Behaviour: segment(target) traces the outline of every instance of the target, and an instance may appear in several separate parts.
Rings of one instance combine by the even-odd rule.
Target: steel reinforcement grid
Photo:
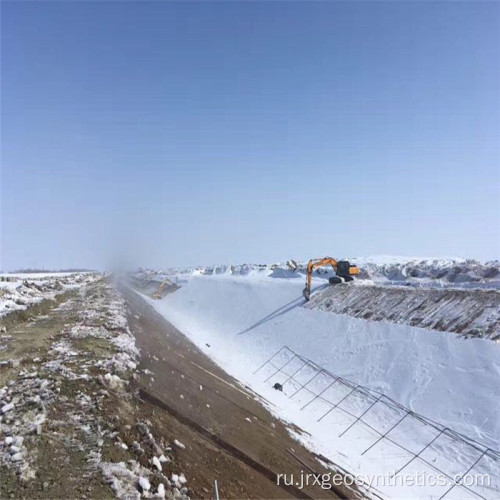
[[[342,438],[356,426],[362,426],[374,439],[366,448],[361,451],[361,455],[372,453],[375,447],[380,447],[384,443],[397,448],[402,452],[401,463],[395,465],[394,477],[416,462],[422,463],[444,477],[449,482],[439,500],[444,498],[457,488],[469,497],[493,500],[500,498],[500,485],[469,485],[464,483],[463,479],[474,471],[478,472],[481,468],[500,471],[500,452],[484,445],[479,442],[440,424],[407,408],[385,394],[352,382],[325,369],[314,362],[296,353],[285,345],[257,369],[254,373],[265,373],[265,381],[270,383],[301,405],[301,411],[315,407],[318,422],[336,415],[336,422],[342,414],[344,427],[337,437]],[[403,442],[410,432],[414,441],[419,441],[415,450]],[[383,424],[374,417],[376,407],[383,410],[385,417]],[[454,470],[446,470],[438,465],[440,461],[459,468]],[[467,462],[458,460],[456,452],[458,446],[463,452],[462,456],[467,458]],[[449,455],[442,450],[449,450]]]

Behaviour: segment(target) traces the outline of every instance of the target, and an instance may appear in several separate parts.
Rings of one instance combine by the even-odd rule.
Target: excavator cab
[[[338,284],[346,282],[349,282],[353,280],[352,274],[357,274],[355,270],[357,270],[357,266],[352,266],[349,261],[337,261],[337,267],[335,272],[335,276],[329,278],[329,284]]]
[[[337,265],[336,274],[337,276],[346,278],[347,277],[351,278],[350,273],[350,264],[348,261],[342,260],[344,261],[338,261]]]

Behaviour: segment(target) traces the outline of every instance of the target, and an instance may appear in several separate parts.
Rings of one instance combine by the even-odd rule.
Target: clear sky
[[[500,3],[496,2],[138,2],[3,2],[1,6],[2,174],[1,178],[2,268],[87,266],[103,268],[118,264],[159,266],[278,261],[291,258],[388,254],[428,256],[456,255],[486,260],[500,257]]]

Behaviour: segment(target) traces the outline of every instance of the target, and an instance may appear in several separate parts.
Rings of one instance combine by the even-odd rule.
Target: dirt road
[[[141,353],[141,368],[148,371],[139,378],[140,393],[143,399],[155,405],[192,432],[183,442],[187,447],[177,454],[188,476],[193,497],[209,497],[215,480],[218,479],[219,491],[222,498],[355,498],[359,493],[345,486],[324,490],[317,484],[309,485],[300,490],[295,486],[276,486],[276,474],[293,474],[297,481],[302,474],[327,472],[310,452],[290,437],[284,425],[271,414],[251,391],[243,387],[220,368],[181,333],[158,314],[136,293],[122,285],[120,289],[126,299],[130,311],[129,323]]]

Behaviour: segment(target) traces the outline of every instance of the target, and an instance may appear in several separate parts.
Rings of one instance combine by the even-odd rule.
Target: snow
[[[351,259],[359,266],[369,265],[371,264],[380,266],[387,265],[403,265],[412,262],[430,262],[443,263],[441,264],[452,262],[461,263],[466,262],[467,259],[456,256],[447,256],[435,257],[390,255],[374,255],[372,256],[358,257]]]
[[[47,278],[58,278],[63,277],[72,276],[76,274],[91,274],[91,272],[77,272],[79,273],[71,272],[54,272],[26,273],[23,272],[19,273],[0,273],[0,278],[9,279],[26,279],[39,280]]]
[[[110,373],[106,373],[102,379],[104,384],[112,389],[117,390],[121,390],[125,387],[126,383],[126,382],[116,375]]]
[[[174,443],[177,447],[181,449],[185,449],[185,445],[176,439],[175,438]]]
[[[150,487],[151,487],[150,484],[149,480],[146,478],[141,476],[138,481],[139,485],[143,491],[149,491]]]
[[[39,274],[35,273],[31,274],[19,273],[21,274],[0,274],[0,317],[14,311],[24,310],[33,305],[45,299],[53,299],[58,295],[68,290],[73,289],[85,283],[89,283],[103,276],[95,273],[43,273]]]
[[[22,460],[23,460],[23,454],[21,453],[14,453],[16,454],[12,455],[11,460],[14,462],[18,462]]]
[[[156,495],[160,498],[165,498],[165,488],[163,483],[160,483],[158,486],[157,492]]]
[[[483,262],[457,257],[443,257],[439,258],[391,256],[384,255],[367,257],[341,257],[362,269],[358,280],[387,284],[448,288],[475,288],[500,289],[500,261]],[[303,279],[306,271],[307,262],[298,262],[290,260],[285,263],[280,263],[268,265],[260,264],[222,265],[173,269],[162,271],[146,270],[142,269],[130,276],[137,286],[150,295],[158,290],[160,283],[169,283],[168,290],[173,291],[193,276],[269,276],[274,278]],[[333,274],[331,268],[319,268],[314,272],[314,276],[327,278]]]
[[[152,465],[154,465],[158,470],[160,473],[162,470],[162,466],[160,461],[158,457],[154,456],[152,460]]]
[[[3,415],[14,408],[14,404],[12,402],[7,404],[6,404],[2,406],[1,410],[0,410]]]
[[[158,301],[147,299],[155,308],[231,374],[273,403],[272,410],[285,419],[295,423],[310,434],[298,436],[306,444],[350,471],[364,473],[387,473],[399,465],[393,453],[381,446],[379,452],[361,456],[360,451],[367,439],[358,428],[354,428],[341,440],[332,431],[332,421],[327,419],[320,422],[311,410],[300,411],[300,406],[281,392],[273,389],[254,371],[285,345],[334,373],[352,381],[382,392],[413,410],[495,449],[500,447],[500,423],[493,402],[500,400],[500,345],[484,339],[464,339],[452,333],[426,330],[404,325],[366,321],[347,316],[303,308],[303,279],[280,279],[254,269],[243,276],[231,273],[205,275],[201,273],[182,274],[181,288]],[[470,456],[467,451],[443,445],[438,454],[440,461],[453,456],[457,464],[470,464]],[[437,492],[407,487],[403,490],[386,487],[383,494],[405,497],[428,496]],[[422,442],[413,428],[406,437],[414,440],[413,449],[418,449]],[[499,464],[489,460],[482,468],[492,473]],[[381,421],[386,417],[375,412]]]
[[[149,483],[148,479],[138,475],[146,471],[140,464],[132,460],[128,465],[123,462],[114,463],[104,462],[99,462],[99,467],[103,474],[104,479],[110,486],[118,498],[136,499],[139,500],[141,495],[137,489],[136,484],[146,487]]]

